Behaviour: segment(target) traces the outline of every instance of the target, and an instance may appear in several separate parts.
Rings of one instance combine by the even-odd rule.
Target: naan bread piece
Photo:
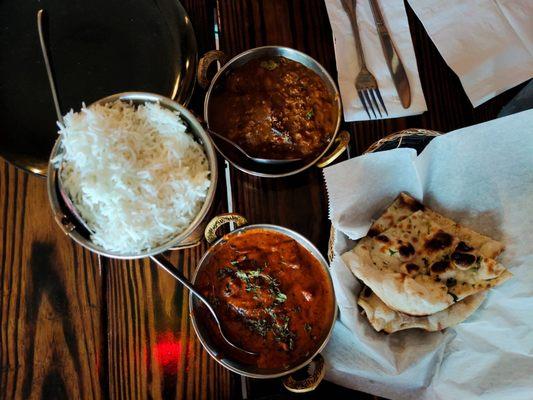
[[[424,205],[417,200],[406,193],[401,192],[391,204],[381,215],[378,219],[374,221],[369,230],[367,236],[374,237],[395,225],[415,212],[426,209]]]
[[[369,288],[365,286],[359,295],[358,303],[363,309],[372,326],[378,331],[383,330],[389,333],[411,328],[420,328],[430,331],[441,330],[459,323],[469,317],[479,306],[485,297],[485,291],[475,294],[453,304],[444,310],[432,315],[418,317],[399,312],[389,307]],[[463,251],[468,252],[477,249],[481,255],[490,258],[496,258],[504,249],[503,244],[490,238],[464,227],[424,206],[406,193],[401,193],[380,217],[372,224],[368,235],[374,237],[389,229],[416,211],[423,210],[445,229],[456,235],[463,242],[458,245]]]
[[[424,211],[417,211],[402,220],[396,225],[373,238],[366,238],[360,241],[352,251],[345,253],[342,257],[354,274],[375,292],[384,303],[393,309],[412,315],[429,315],[443,310],[461,299],[499,284],[508,279],[511,275],[503,266],[492,259],[475,252],[457,237],[446,231]]]
[[[417,211],[424,211],[429,217],[443,228],[447,232],[457,237],[467,245],[463,247],[470,247],[474,250],[478,251],[480,255],[490,258],[496,258],[504,249],[504,244],[463,226],[450,219],[443,216],[426,207],[414,198],[406,193],[401,193],[378,219],[371,225],[368,236],[374,237],[395,225],[412,214]]]
[[[439,331],[458,324],[468,318],[481,304],[485,298],[485,292],[478,293],[468,297],[463,300],[456,303],[444,310],[428,316],[412,316],[399,312],[393,310],[380,300],[380,298],[367,287],[364,287],[359,296],[358,303],[363,309],[366,316],[373,328],[377,331],[383,330],[388,333],[392,333],[402,330],[413,328],[419,328],[428,331]]]

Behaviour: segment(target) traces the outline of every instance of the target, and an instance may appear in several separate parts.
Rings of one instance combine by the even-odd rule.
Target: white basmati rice
[[[57,164],[63,162],[62,177],[63,185],[81,215],[94,233],[91,238],[97,244],[110,251],[132,255],[161,245],[185,230],[199,211],[204,202],[210,185],[208,161],[201,145],[195,141],[180,118],[178,113],[162,108],[159,104],[149,103],[137,107],[120,101],[104,105],[94,105],[77,112],[70,111],[64,118],[64,126],[60,125],[63,153],[53,161]]]

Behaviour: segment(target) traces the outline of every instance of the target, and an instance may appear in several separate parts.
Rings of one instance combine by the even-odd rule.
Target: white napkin
[[[472,104],[476,107],[504,91],[533,77],[533,0],[409,0],[409,3],[423,24],[427,32],[448,65],[459,77],[466,93]]]
[[[367,66],[378,82],[379,89],[388,112],[388,117],[383,113],[383,118],[392,118],[419,114],[427,110],[420,80],[406,13],[403,0],[381,0],[379,3],[386,25],[406,71],[411,90],[411,106],[407,109],[403,109],[386,62],[368,0],[358,1],[356,13],[359,26],[360,36]],[[348,121],[365,120],[369,119],[360,101],[355,88],[355,79],[360,69],[355,48],[355,43],[349,18],[343,8],[340,0],[325,0],[327,10],[333,33],[338,79],[344,112],[344,119]]]
[[[364,155],[324,169],[330,205],[330,218],[336,230],[335,255],[331,268],[340,315],[331,339],[323,354],[327,363],[326,379],[347,387],[394,399],[531,399],[533,394],[533,206],[533,109],[485,123],[461,129],[434,139],[418,157],[414,149],[399,149]],[[418,330],[407,330],[388,335],[375,332],[358,309],[356,300],[361,286],[338,255],[354,247],[354,239],[365,234],[371,222],[402,191],[408,191],[433,209],[480,232],[503,242],[507,247],[500,260],[514,275],[509,281],[489,291],[486,300],[470,318],[453,328],[431,333]]]

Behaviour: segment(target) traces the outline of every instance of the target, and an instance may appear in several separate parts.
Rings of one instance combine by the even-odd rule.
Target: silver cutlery
[[[369,109],[372,111],[374,118],[377,118],[376,109],[381,119],[382,115],[379,104],[387,116],[388,113],[379,90],[377,82],[366,66],[362,45],[360,38],[356,14],[356,0],[341,0],[344,10],[348,14],[351,24],[356,46],[356,51],[361,68],[359,74],[357,75],[355,84],[358,95],[370,119],[372,118],[370,114]]]
[[[404,68],[402,63],[394,46],[386,26],[377,0],[369,0],[372,12],[377,29],[385,59],[386,61],[403,108],[409,108],[411,101],[410,85]]]

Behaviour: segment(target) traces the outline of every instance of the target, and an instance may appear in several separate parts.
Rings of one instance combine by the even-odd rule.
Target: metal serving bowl
[[[204,228],[203,224],[212,208],[218,177],[218,171],[216,155],[211,139],[196,118],[184,107],[168,98],[155,94],[140,92],[125,92],[112,95],[99,100],[94,104],[105,104],[119,100],[139,105],[147,103],[158,103],[167,109],[179,112],[182,119],[196,139],[203,147],[209,164],[210,174],[210,184],[204,204],[187,229],[159,246],[136,254],[126,254],[111,252],[92,242],[89,233],[76,219],[66,206],[61,197],[58,190],[58,168],[49,161],[47,177],[47,186],[49,199],[54,217],[58,224],[65,233],[78,243],[88,249],[104,256],[121,259],[141,258],[158,254],[166,250],[191,247],[200,243]],[[50,160],[54,159],[62,150],[60,135],[51,151]]]
[[[316,349],[308,358],[296,365],[292,365],[289,369],[261,369],[255,366],[241,363],[226,356],[217,344],[215,336],[219,334],[209,329],[206,324],[198,321],[197,314],[200,304],[191,293],[189,297],[189,309],[194,329],[200,341],[209,354],[218,362],[230,370],[242,375],[254,378],[273,378],[288,375],[308,365],[323,349],[331,336],[337,315],[337,306],[331,277],[328,264],[316,247],[310,241],[300,234],[287,228],[275,225],[265,224],[246,225],[246,219],[238,214],[225,214],[212,219],[207,226],[205,235],[209,243],[213,243],[201,259],[196,270],[193,275],[192,280],[194,285],[199,274],[208,264],[216,249],[224,245],[228,238],[250,230],[259,229],[281,233],[293,239],[311,253],[319,262],[324,270],[333,295],[332,310],[329,330]],[[218,238],[215,231],[222,225],[230,222],[236,223],[239,227],[231,232]],[[307,381],[304,390],[310,390],[317,386],[323,376],[322,372],[322,376],[318,377],[311,384]]]
[[[349,143],[349,134],[344,131],[337,134],[341,120],[341,103],[339,93],[334,81],[324,67],[311,57],[306,54],[291,48],[279,46],[265,46],[248,50],[227,61],[227,56],[221,51],[210,51],[201,58],[198,68],[198,80],[201,85],[208,89],[204,103],[204,118],[209,128],[210,108],[213,102],[212,94],[221,84],[227,75],[237,68],[256,58],[281,56],[304,65],[318,75],[333,98],[337,107],[337,114],[334,132],[331,132],[331,139],[328,145],[315,158],[287,164],[275,165],[259,164],[248,159],[241,153],[233,149],[222,147],[214,141],[218,151],[234,166],[240,170],[255,176],[268,177],[283,177],[298,173],[315,165],[323,167],[331,163],[342,153]],[[207,77],[207,72],[210,65],[217,60],[223,65],[211,81]],[[326,155],[334,145],[335,142],[338,146],[331,154]]]

